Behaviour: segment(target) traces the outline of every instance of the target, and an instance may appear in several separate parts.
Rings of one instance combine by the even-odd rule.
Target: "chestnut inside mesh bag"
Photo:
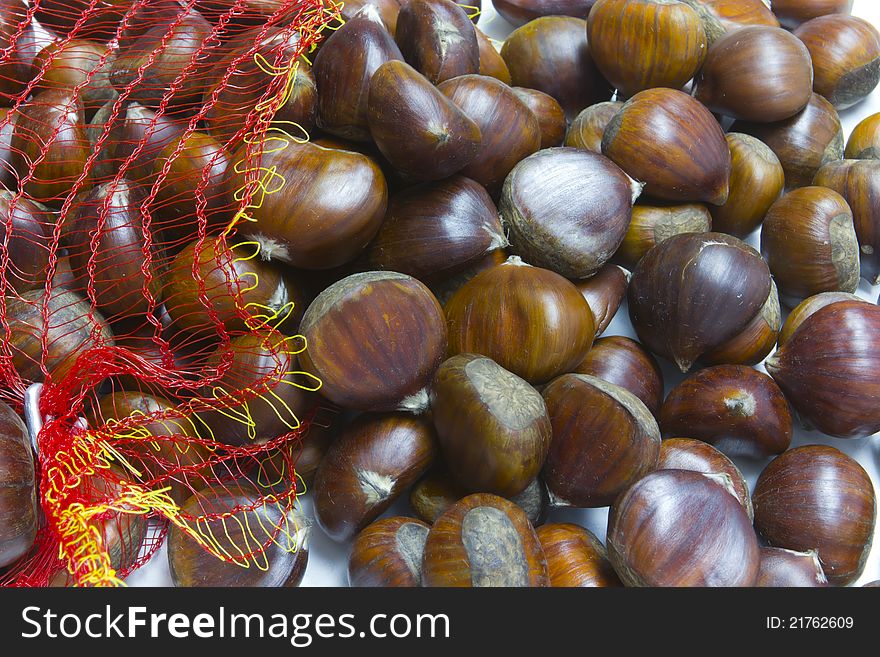
[[[285,179],[261,163],[263,154],[297,146],[312,125],[316,98],[309,55],[338,15],[338,7],[323,0],[29,0],[0,0],[0,398],[21,413],[28,387],[40,382],[39,410],[42,426],[35,439],[40,517],[33,546],[0,577],[3,585],[113,585],[148,560],[169,530],[206,555],[258,571],[264,570],[269,552],[300,550],[296,461],[302,437],[326,424],[328,412],[318,404],[319,379],[299,370],[298,355],[307,346],[297,333],[304,297],[288,271],[267,260],[263,245],[249,238],[251,211],[284,187]]]

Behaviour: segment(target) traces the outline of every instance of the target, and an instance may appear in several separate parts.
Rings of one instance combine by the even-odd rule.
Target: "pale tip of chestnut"
[[[630,181],[630,185],[632,193],[632,203],[634,204],[641,195],[646,184],[642,182],[636,180],[629,176],[627,176]]]
[[[244,237],[257,243],[259,250],[259,256],[261,260],[267,262],[275,261],[290,262],[290,254],[286,245],[270,237],[258,232],[254,233],[246,233]]]
[[[361,17],[380,25],[385,29],[385,25],[377,6],[371,3],[362,6],[352,17],[352,19]]]
[[[512,255],[502,264],[507,265],[521,266],[528,267],[533,266],[523,261],[520,257],[515,255]]]
[[[775,549],[792,555],[798,557],[807,557],[811,559],[813,563],[815,571],[815,579],[816,583],[822,586],[827,586],[829,583],[823,569],[822,564],[817,551],[813,549],[802,551],[791,550],[783,548],[773,548]]]
[[[485,229],[490,235],[492,239],[486,251],[487,254],[499,249],[507,248],[511,244],[504,232],[496,232],[487,227]]]
[[[356,469],[356,473],[358,482],[364,494],[365,500],[369,505],[374,506],[388,499],[392,496],[396,482],[396,478],[369,470]]]
[[[556,508],[573,508],[574,506],[572,503],[558,496],[551,490],[547,486],[548,502],[548,506]]]
[[[291,551],[295,553],[300,550],[308,551],[314,523],[312,519],[298,511],[293,511],[288,516],[288,523],[293,526],[295,533],[295,541]]]
[[[714,482],[723,488],[739,502],[740,502],[740,498],[738,497],[736,488],[731,477],[726,473],[717,473],[699,473],[708,479]]]
[[[397,407],[397,410],[411,413],[416,415],[424,413],[429,408],[429,393],[425,387],[417,392],[404,398]]]

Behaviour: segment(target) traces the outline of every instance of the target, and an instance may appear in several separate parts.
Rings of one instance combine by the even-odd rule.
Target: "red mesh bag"
[[[326,422],[317,418],[320,380],[300,370],[297,355],[307,346],[297,331],[303,296],[286,271],[266,262],[260,243],[247,239],[240,227],[267,196],[283,189],[285,179],[261,163],[264,154],[287,148],[307,137],[314,117],[315,89],[308,61],[324,30],[338,19],[338,7],[323,0],[30,0],[0,0],[0,398],[21,413],[31,384],[41,383],[35,452],[42,519],[31,551],[9,567],[0,582],[7,585],[114,585],[150,558],[171,526],[217,558],[246,567],[262,567],[268,549],[297,550],[297,523],[291,511],[301,490],[295,472],[298,445],[307,431]]]

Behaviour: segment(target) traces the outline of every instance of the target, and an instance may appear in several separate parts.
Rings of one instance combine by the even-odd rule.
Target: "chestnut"
[[[808,318],[824,307],[840,301],[850,301],[863,302],[864,300],[854,294],[842,292],[824,292],[807,298],[795,307],[788,315],[778,335],[778,346],[782,347]]]
[[[26,88],[36,72],[33,66],[33,60],[39,49],[40,37],[34,23],[28,13],[28,6],[21,0],[1,0],[0,5],[0,49],[5,53],[0,64],[0,104],[14,104],[14,97],[19,94]]]
[[[587,32],[591,54],[598,68],[609,82],[616,87],[619,95],[626,98],[646,89],[658,87],[682,88],[700,69],[706,56],[707,38],[700,16],[693,8],[682,2],[669,2],[665,0],[598,0],[590,11],[587,21]]]
[[[422,411],[427,403],[427,386],[444,357],[447,345],[447,333],[442,309],[433,294],[421,283],[412,277],[394,272],[367,272],[349,276],[327,288],[308,307],[299,328],[307,340],[308,348],[300,356],[304,369],[316,374],[322,382],[322,393],[330,401],[344,408],[375,411],[396,409]]]
[[[845,158],[850,159],[880,159],[880,112],[869,116],[858,123],[850,135],[845,148]]]
[[[687,4],[694,8],[700,16],[710,46],[718,39],[728,33],[750,25],[764,25],[779,27],[779,21],[772,12],[766,0],[682,0]]]
[[[611,336],[597,339],[583,360],[572,372],[593,376],[626,389],[638,398],[653,415],[657,416],[663,399],[663,374],[655,358],[642,345],[628,337],[620,336]]]
[[[285,509],[284,502],[258,498],[249,484],[227,484],[224,488],[203,490],[193,495],[182,507],[182,512],[188,516],[207,517],[195,527],[202,544],[176,524],[172,524],[168,536],[168,564],[173,584],[177,587],[296,587],[302,581],[308,563],[310,523],[300,512]]]
[[[110,567],[125,574],[137,563],[147,531],[147,522],[143,509],[135,509],[127,504],[123,496],[123,482],[129,481],[130,475],[119,466],[113,465],[102,476],[92,477],[88,489],[83,491],[86,505],[111,502],[114,508],[104,516],[97,528],[101,535],[102,544],[110,559]]]
[[[53,222],[47,210],[36,203],[5,189],[0,189],[0,242],[5,245],[4,255],[9,261],[2,270],[7,283],[13,290],[20,292],[44,286],[49,264],[50,229]]]
[[[353,544],[348,566],[348,579],[351,587],[421,587],[421,575],[422,563],[429,526],[418,520],[399,516],[377,520],[359,533]]]
[[[763,141],[776,155],[784,170],[786,187],[790,189],[810,185],[817,171],[826,163],[842,159],[844,150],[844,138],[839,117],[833,106],[821,96],[813,94],[803,111],[784,121],[775,124],[735,122],[731,131],[747,133]]]
[[[566,16],[544,16],[536,19],[513,31],[504,43],[501,53],[508,67],[513,85],[539,90],[551,96],[557,100],[569,118],[573,118],[583,109],[593,104],[611,99],[613,87],[604,79],[593,61],[587,39],[585,20]]]
[[[817,552],[813,550],[801,552],[772,547],[761,547],[761,557],[758,577],[755,585],[759,587],[824,587],[829,585]]]
[[[807,318],[764,365],[800,415],[822,432],[835,437],[863,437],[880,431],[880,412],[876,400],[880,394],[880,380],[877,376],[875,340],[880,329],[880,306],[860,301],[840,301],[821,308]]]
[[[772,378],[750,367],[739,365],[721,365],[697,371],[686,378],[667,395],[659,415],[660,428],[664,437],[686,436],[704,441],[717,447],[726,453],[743,454],[760,457],[781,453],[789,447],[792,439],[792,419],[786,399]]]
[[[484,185],[491,194],[497,195],[505,179],[516,164],[541,148],[541,128],[535,115],[528,107],[507,85],[493,78],[479,75],[464,75],[447,80],[437,87],[479,127],[482,139],[477,156],[461,170],[462,174]]]
[[[550,445],[551,427],[546,405],[540,394],[525,381],[488,358],[471,354],[460,354],[445,361],[436,372],[430,391],[430,402],[433,420],[442,454],[453,476],[469,491],[488,492],[508,497],[522,492],[541,470]]]
[[[657,244],[674,235],[686,233],[705,233],[712,230],[712,217],[708,208],[702,204],[666,205],[653,205],[641,204],[633,207],[632,218],[623,240],[614,257],[616,261],[631,269],[635,267],[644,255]]]
[[[0,108],[0,185],[7,189],[17,189],[17,174],[12,164],[12,157],[11,144],[17,113],[11,108]]]
[[[860,267],[861,275],[873,285],[880,283],[880,162],[873,160],[842,160],[826,164],[816,174],[813,184],[835,190],[846,200],[853,214],[855,232],[859,243]]]
[[[586,18],[589,14],[592,7],[598,0],[493,0],[493,5],[498,13],[510,24],[517,27],[521,26],[537,18],[544,16],[570,16],[578,18]]]
[[[729,492],[733,492],[745,510],[750,520],[753,518],[753,509],[748,484],[741,472],[733,462],[720,451],[711,445],[703,441],[689,438],[668,438],[661,442],[659,458],[657,470],[687,470],[707,474],[722,474],[727,476],[732,487]]]
[[[716,40],[709,50],[703,67],[695,79],[695,98],[713,111],[740,120],[771,123],[785,120],[801,112],[810,100],[813,83],[813,70],[809,51],[799,39],[781,28],[769,26],[748,26],[730,33]]]
[[[701,355],[700,360],[707,365],[727,364],[738,365],[756,365],[764,360],[775,347],[782,323],[779,296],[775,282],[771,278],[771,287],[766,301],[759,311],[742,332],[724,343]]]
[[[461,500],[445,511],[431,527],[425,545],[422,572],[423,586],[462,587],[546,587],[550,585],[547,564],[540,542],[526,515],[519,507],[503,498],[488,494],[473,494]]]
[[[629,272],[621,267],[613,264],[606,264],[595,274],[590,278],[576,281],[575,285],[587,301],[593,314],[596,325],[596,337],[600,336],[611,323],[625,296],[629,278]]]
[[[432,291],[444,307],[455,292],[478,274],[506,261],[509,256],[505,248],[494,250],[483,256],[472,265],[464,270],[452,276],[431,285]]]
[[[720,205],[727,201],[729,179],[731,168],[731,156],[720,125],[706,108],[688,95],[676,90],[658,88],[640,92],[627,101],[606,127],[602,142],[602,152],[633,178],[645,183],[644,194],[667,200],[676,201],[703,202]]]
[[[95,2],[88,0],[41,0],[35,9],[35,17],[43,27],[48,28],[60,36],[68,36],[76,26],[76,33],[78,37],[107,41],[111,40],[116,34],[120,23],[133,4],[125,0],[99,0]],[[129,23],[138,24],[138,19],[147,14],[155,21],[175,16],[180,10],[180,5],[172,0],[154,0],[129,17]],[[177,10],[173,13],[169,12],[171,4]],[[86,20],[80,23],[80,18],[86,15]]]
[[[316,520],[328,536],[337,541],[349,540],[379,516],[432,465],[437,449],[435,434],[429,422],[423,418],[396,413],[362,416],[351,423],[331,446],[317,470],[313,488]]]
[[[341,16],[345,19],[344,23],[350,23],[361,11],[365,6],[369,5],[375,8],[378,12],[384,25],[391,35],[395,33],[398,16],[401,6],[401,0],[348,0],[340,9]]]
[[[571,124],[565,138],[564,145],[600,153],[603,136],[607,125],[623,106],[623,102],[613,101],[606,101],[588,107],[578,114]]]
[[[876,498],[871,479],[859,463],[836,448],[822,445],[807,445],[790,450],[773,460],[758,477],[753,496],[756,530],[773,546],[799,551],[816,550],[829,583],[836,586],[844,586],[852,583],[861,575],[873,538],[876,510]]]
[[[811,19],[821,16],[833,14],[850,14],[855,0],[773,0],[772,5],[773,12],[779,19],[783,26],[791,28]]]
[[[656,421],[646,406],[634,395],[624,388],[589,375],[567,374],[552,381],[542,392],[550,419],[553,437],[542,476],[551,494],[551,503],[557,506],[600,507],[610,505],[622,491],[656,467],[660,445],[660,432]]]
[[[534,384],[544,383],[557,376],[571,370],[583,359],[595,336],[595,321],[587,302],[574,285],[554,272],[525,264],[517,256],[511,256],[506,262],[482,272],[466,283],[450,298],[445,307],[449,336],[449,354],[470,353],[482,354],[498,363],[502,367]]]
[[[371,134],[379,150],[398,171],[419,180],[437,180],[453,175],[478,157],[482,139],[479,126],[412,67],[403,62],[392,60],[379,67],[371,78],[368,105],[368,122]]]
[[[785,182],[785,174],[779,159],[768,146],[755,137],[739,133],[728,133],[726,137],[732,160],[728,200],[723,205],[710,207],[713,229],[742,239],[754,231],[761,223],[770,207],[781,195]]]
[[[550,582],[552,587],[609,587],[622,585],[609,560],[605,548],[597,537],[588,530],[575,524],[562,523],[540,526],[536,531],[547,561]]]
[[[34,68],[42,72],[42,76],[37,83],[37,88],[52,89],[64,89],[71,91],[78,87],[77,95],[82,99],[86,117],[90,117],[105,103],[116,99],[118,95],[109,80],[109,67],[107,63],[108,46],[76,37],[66,42],[54,41],[42,48],[34,60]]]
[[[528,157],[514,167],[504,184],[499,210],[510,233],[510,239],[515,251],[532,264],[552,270],[569,278],[586,278],[594,274],[611,258],[623,239],[631,219],[632,205],[641,192],[641,185],[630,178],[608,158],[598,154],[571,148],[544,149]]]
[[[479,46],[474,26],[463,8],[450,0],[410,0],[401,6],[398,16],[395,39],[406,61],[435,85],[455,77],[479,72],[480,59]]]
[[[541,91],[519,87],[515,87],[512,92],[530,109],[537,119],[541,133],[541,149],[561,146],[567,129],[567,124],[564,112],[558,102],[551,96]]]
[[[366,5],[346,23],[329,36],[315,59],[313,71],[318,89],[317,123],[322,130],[344,138],[360,141],[370,141],[370,134],[367,118],[367,106],[371,76],[383,63],[395,59],[402,60],[403,56],[382,21],[379,13],[373,5]]]
[[[644,256],[633,272],[628,290],[629,315],[639,340],[654,353],[672,359],[684,373],[704,354],[718,348],[743,332],[764,307],[771,289],[770,271],[758,252],[738,239],[719,233],[688,233],[671,237],[656,246]]]
[[[617,499],[612,506],[609,518],[606,545],[610,560],[626,586],[702,587],[752,586],[756,581],[760,560],[759,546],[748,515],[732,492],[728,475],[705,474],[684,470],[658,470],[639,480]]]
[[[761,250],[779,288],[780,298],[786,305],[793,306],[808,297],[821,292],[833,291],[856,292],[859,280],[859,248],[850,207],[841,195],[828,188],[812,186],[793,190],[777,201],[767,213],[761,233]]]
[[[474,27],[477,38],[479,53],[479,74],[481,75],[493,77],[509,85],[511,82],[511,76],[508,67],[496,46],[496,42],[490,38],[478,28]]]
[[[0,568],[13,563],[29,551],[35,539],[39,523],[39,504],[34,459],[29,435],[25,424],[10,406],[0,400],[0,490],[2,494],[0,521]]]

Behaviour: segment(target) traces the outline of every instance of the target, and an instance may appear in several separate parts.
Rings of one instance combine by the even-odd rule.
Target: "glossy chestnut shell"
[[[359,533],[353,544],[348,566],[348,578],[351,587],[421,587],[421,574],[425,543],[429,529],[428,525],[416,519],[397,516],[376,521]]]
[[[463,8],[450,0],[410,0],[403,4],[398,15],[395,39],[406,61],[435,85],[458,76],[478,73],[480,64],[479,47],[474,26]]]
[[[29,550],[35,539],[39,523],[39,506],[35,468],[32,447],[27,429],[19,416],[5,402],[0,402],[0,492],[0,564],[1,568],[16,561]]]
[[[807,298],[790,311],[779,333],[777,346],[782,347],[808,318],[824,307],[840,301],[852,301],[863,302],[864,300],[854,294],[842,292],[824,292]]]
[[[771,547],[762,547],[759,574],[755,585],[759,587],[824,587],[829,585],[817,552],[813,550],[801,552]]]
[[[633,269],[645,254],[657,244],[674,235],[686,233],[704,233],[713,230],[712,217],[706,205],[696,203],[680,205],[660,205],[638,204],[633,207],[632,218],[621,245],[613,258],[629,269]]]
[[[49,264],[49,240],[52,217],[42,206],[21,196],[15,200],[16,193],[0,188],[0,240],[5,246],[5,256],[7,260],[2,271],[8,285],[14,290],[20,292],[43,286]]]
[[[880,112],[867,117],[857,124],[850,135],[845,148],[845,158],[850,159],[880,159]]]
[[[600,336],[610,324],[614,318],[626,294],[629,278],[629,272],[618,265],[606,264],[595,274],[590,278],[576,281],[575,285],[587,301],[592,311],[596,324],[596,337]]]
[[[569,523],[543,525],[536,530],[547,560],[551,587],[605,587],[622,585],[609,560],[605,548],[597,537],[585,528]]]
[[[567,128],[566,118],[563,109],[553,97],[541,91],[519,87],[514,87],[513,92],[532,112],[537,118],[541,134],[541,150],[562,145]]]

